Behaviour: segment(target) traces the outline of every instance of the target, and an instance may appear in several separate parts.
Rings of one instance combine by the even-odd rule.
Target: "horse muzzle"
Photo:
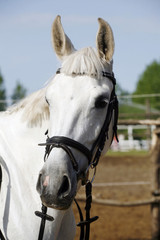
[[[37,190],[39,193],[42,201],[45,206],[61,210],[68,209],[72,203],[73,200],[76,194],[77,185],[76,176],[72,176],[72,178],[67,174],[52,174],[46,175],[43,170],[42,170],[39,175],[37,183]],[[58,169],[56,172],[59,173]]]

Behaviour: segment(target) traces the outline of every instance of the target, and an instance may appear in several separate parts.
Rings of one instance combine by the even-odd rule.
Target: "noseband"
[[[73,167],[77,174],[77,180],[82,179],[82,184],[86,186],[86,208],[85,206],[86,214],[86,220],[83,219],[83,215],[79,206],[76,200],[75,201],[79,212],[80,218],[80,223],[76,226],[80,226],[81,230],[80,235],[80,240],[83,240],[85,235],[85,240],[89,240],[90,224],[99,218],[97,216],[90,218],[90,211],[92,199],[92,182],[86,180],[86,175],[90,168],[95,168],[97,165],[105,144],[106,138],[108,139],[109,126],[113,115],[114,118],[113,131],[111,142],[112,143],[114,136],[118,142],[117,133],[118,109],[118,101],[116,96],[115,91],[116,80],[113,73],[106,72],[102,72],[103,77],[109,78],[113,84],[113,89],[111,95],[107,113],[106,114],[105,120],[98,137],[93,144],[91,149],[89,149],[85,146],[77,141],[67,137],[63,136],[54,136],[50,138],[47,136],[46,143],[38,144],[41,146],[46,146],[45,151],[44,160],[45,162],[53,148],[60,148],[64,150],[68,155]],[[86,171],[82,172],[79,170],[78,163],[73,154],[71,148],[75,149],[82,153],[86,157],[88,161],[88,167]],[[42,212],[35,212],[36,215],[42,218],[41,223],[40,231],[38,240],[43,240],[43,234],[46,220],[52,221],[51,217],[46,214],[48,208],[42,205]],[[55,73],[60,75],[60,69]],[[86,228],[86,232],[84,234],[84,227]],[[47,130],[46,134],[49,132]]]

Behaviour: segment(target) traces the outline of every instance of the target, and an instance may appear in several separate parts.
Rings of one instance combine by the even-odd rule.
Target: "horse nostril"
[[[69,185],[69,180],[67,176],[63,176],[62,184],[61,185],[58,192],[58,195],[64,197],[68,195],[70,184]]]

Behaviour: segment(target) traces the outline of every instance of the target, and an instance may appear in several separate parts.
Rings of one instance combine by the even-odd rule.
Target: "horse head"
[[[52,32],[52,40],[54,49],[57,55],[62,61],[62,66],[57,72],[54,78],[48,85],[46,92],[46,99],[49,109],[50,117],[48,131],[48,138],[45,144],[46,148],[45,161],[44,165],[39,174],[37,185],[37,189],[44,205],[53,208],[62,210],[69,208],[77,192],[79,185],[86,180],[88,176],[89,166],[93,165],[93,157],[95,154],[100,136],[105,130],[108,137],[105,144],[105,152],[109,147],[112,141],[113,129],[113,112],[110,110],[113,99],[114,81],[114,77],[112,73],[112,58],[114,51],[114,40],[111,28],[107,22],[100,18],[98,19],[99,23],[99,29],[96,40],[97,50],[90,47],[77,51],[68,37],[65,33],[62,26],[60,16],[57,16],[53,23]],[[106,127],[106,120],[108,125]]]

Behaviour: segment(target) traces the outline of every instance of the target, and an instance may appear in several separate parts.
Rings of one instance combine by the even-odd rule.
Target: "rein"
[[[79,240],[89,240],[90,232],[90,224],[98,219],[99,217],[97,216],[90,218],[90,212],[92,200],[92,183],[89,181],[87,181],[86,186],[86,204],[85,208],[86,214],[86,220],[84,220],[82,212],[80,207],[76,199],[74,199],[75,202],[77,206],[79,213],[80,218],[80,222],[77,224],[78,228],[79,226],[81,230],[80,232],[80,236]]]

